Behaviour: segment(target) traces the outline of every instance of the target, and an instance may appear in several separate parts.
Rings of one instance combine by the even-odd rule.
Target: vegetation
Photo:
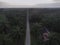
[[[60,45],[60,8],[40,8],[36,9],[38,8],[30,9],[29,7],[29,16],[30,14],[29,18],[30,26],[31,40],[31,45]],[[23,8],[17,9],[18,8],[14,9],[10,8],[9,10],[8,8],[2,9],[1,7],[0,12],[0,45],[25,45],[25,39],[26,33],[25,35],[26,31],[26,19],[27,15],[26,17],[27,13],[27,9],[25,8],[24,10]],[[42,37],[41,33],[42,35],[42,31],[45,26],[49,31],[50,32],[49,35],[49,40],[46,42],[43,41]]]
[[[25,41],[25,37],[26,25],[26,9],[1,9],[0,12],[1,10],[0,15],[0,45],[24,45]]]
[[[58,8],[59,9],[55,8],[39,8],[41,9],[37,8],[39,9],[36,8],[34,9],[30,9],[30,21],[31,35],[31,41],[32,41],[31,45],[60,45],[60,9]],[[49,30],[50,34],[49,32],[49,40],[46,42],[43,41],[42,37],[41,33],[42,35],[42,33],[41,29],[42,31],[44,26],[45,27]]]

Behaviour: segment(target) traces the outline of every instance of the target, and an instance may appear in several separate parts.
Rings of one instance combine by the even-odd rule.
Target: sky
[[[8,3],[12,5],[30,5],[41,4],[51,3],[55,3],[54,2],[53,0],[0,0],[0,2],[4,2]]]

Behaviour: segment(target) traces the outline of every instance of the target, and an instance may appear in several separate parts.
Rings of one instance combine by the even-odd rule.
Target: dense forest
[[[31,45],[60,45],[60,8],[29,8],[28,12],[29,10],[29,21],[30,27],[31,41]],[[27,20],[26,21],[27,13],[27,9],[25,8],[14,8],[16,9],[12,8],[4,8],[6,9],[1,8],[0,11],[0,45],[25,45],[25,41],[26,31],[26,22]],[[47,42],[43,42],[42,35],[41,36],[42,32],[42,31],[44,27],[46,27],[50,33],[49,34],[49,40]]]
[[[29,10],[30,12],[29,11],[30,17],[30,22],[31,36],[31,45],[60,45],[60,8],[36,8],[34,9],[35,8]],[[45,42],[43,42],[42,35],[41,36],[42,32],[41,29],[42,31],[44,27],[46,27],[50,33],[49,34],[49,40]]]
[[[26,9],[0,9],[0,45],[24,45],[25,41],[25,37],[26,25]]]

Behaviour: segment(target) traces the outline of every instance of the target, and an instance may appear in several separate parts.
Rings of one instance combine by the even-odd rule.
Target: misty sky
[[[54,3],[54,1],[52,0],[0,0],[0,2],[7,2],[12,5],[30,5],[39,4],[43,3],[41,4],[46,3]]]

